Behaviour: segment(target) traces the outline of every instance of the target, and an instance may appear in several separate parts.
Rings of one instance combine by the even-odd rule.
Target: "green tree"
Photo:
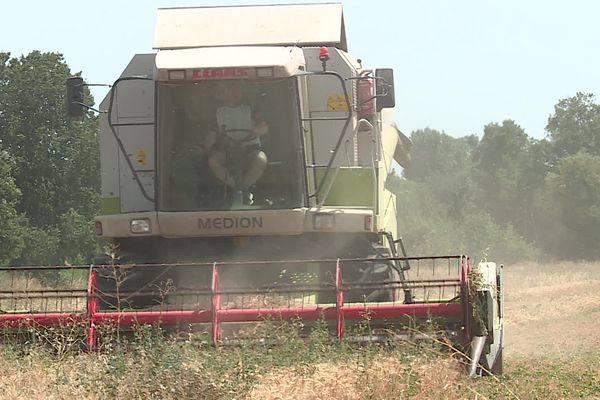
[[[521,234],[534,239],[536,230],[536,211],[533,205],[543,191],[544,185],[544,179],[549,167],[546,162],[547,142],[543,141],[537,141],[529,137],[521,127],[512,120],[505,120],[502,124],[492,123],[485,126],[483,137],[473,152],[473,177],[480,189],[477,202],[479,207],[487,211],[497,223],[503,226],[513,225]]]
[[[430,192],[435,199],[446,205],[446,213],[453,218],[461,218],[475,210],[473,200],[478,190],[477,186],[472,179],[472,167],[471,156],[478,143],[478,138],[474,136],[468,136],[460,138],[455,138],[434,129],[426,128],[421,130],[414,131],[411,135],[413,146],[411,150],[412,165],[403,171],[404,177],[409,180],[425,183],[430,188]]]
[[[600,258],[593,237],[598,233],[595,228],[598,199],[595,187],[597,155],[600,154],[600,105],[596,104],[594,94],[578,92],[574,96],[560,100],[554,107],[554,113],[549,117],[546,129],[549,133],[544,156],[551,172],[546,178],[546,190],[540,204],[535,205],[539,213],[540,241],[547,250],[558,257],[583,258]]]
[[[31,222],[39,226],[58,223],[61,214],[72,208],[90,217],[97,201],[93,192],[99,187],[98,148],[96,137],[96,119],[89,114],[82,121],[71,121],[65,115],[65,80],[71,74],[61,55],[56,53],[41,53],[36,51],[26,56],[7,60],[3,69],[0,94],[0,127],[3,146],[15,159],[17,167],[13,174],[23,194],[20,210],[26,213]]]
[[[503,262],[537,258],[540,253],[520,228],[529,226],[517,216],[523,211],[520,202],[524,196],[533,196],[526,188],[536,186],[543,192],[545,165],[543,159],[544,146],[529,138],[517,124],[509,120],[500,124],[490,124],[485,127],[484,135],[481,140],[474,136],[455,138],[438,131],[427,129],[415,131],[411,136],[413,143],[411,154],[413,164],[403,172],[406,180],[392,179],[394,190],[398,194],[399,212],[399,229],[405,239],[409,250],[420,254],[465,252],[472,256]],[[532,172],[540,170],[539,176]]]
[[[600,258],[600,249],[597,244],[600,236],[600,156],[582,151],[574,155],[563,157],[556,172],[550,173],[546,180],[548,188],[553,195],[560,220],[569,231],[562,239],[559,249],[571,258]]]
[[[96,138],[97,120],[90,112],[77,122],[66,117],[65,81],[71,73],[61,54],[35,51],[26,56],[12,58],[6,53],[0,55],[0,135],[2,146],[15,161],[13,176],[22,196],[18,206],[18,211],[25,214],[31,226],[30,232],[38,233],[43,232],[50,242],[64,242],[66,237],[60,227],[73,211],[89,222],[98,209],[99,175],[98,143]],[[29,235],[21,262],[29,263],[39,244]],[[89,240],[86,238],[71,246],[80,246],[81,253],[88,253]],[[55,255],[57,263],[66,257],[59,249],[57,254],[48,254],[49,259]]]
[[[57,226],[60,233],[59,238],[59,245],[63,259],[69,260],[72,263],[84,263],[92,258],[97,253],[95,236],[92,234],[93,230],[93,222],[88,218],[73,209],[71,209],[61,215],[60,222]]]
[[[554,114],[550,116],[546,129],[552,142],[555,156],[555,162],[562,157],[576,154],[581,150],[585,150],[591,153],[596,154],[600,153],[600,105],[596,104],[594,95],[589,93],[583,93],[579,92],[574,96],[560,100],[554,109]]]
[[[434,129],[426,128],[412,132],[411,137],[413,144],[411,151],[411,163],[410,167],[404,170],[403,174],[406,179],[416,181],[423,182],[432,177],[441,176],[471,168],[470,160],[473,149],[477,146],[478,140],[476,136],[468,136],[460,138],[455,138]]]
[[[24,246],[25,231],[26,219],[17,209],[21,194],[11,174],[12,169],[14,164],[6,152],[0,150],[0,265],[5,265],[18,256],[19,256]]]
[[[490,215],[482,210],[474,210],[464,217],[456,218],[448,213],[447,205],[432,194],[431,187],[425,183],[406,181],[399,181],[394,187],[398,201],[399,231],[404,241],[408,253],[412,256],[454,254],[462,253],[471,256],[476,262],[484,258],[501,263],[506,263],[531,259],[539,257],[538,250],[513,230],[511,226],[501,226],[495,223]]]

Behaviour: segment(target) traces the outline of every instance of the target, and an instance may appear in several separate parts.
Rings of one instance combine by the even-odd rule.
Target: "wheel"
[[[348,291],[347,302],[380,302],[403,301],[404,297],[404,293],[401,288],[388,285],[383,286],[385,282],[397,282],[401,280],[400,273],[395,267],[394,262],[386,259],[392,257],[388,248],[380,245],[372,245],[372,254],[366,257],[373,260],[354,264],[348,271],[344,271],[344,277],[349,276],[344,282],[351,282],[359,284],[367,284],[377,282],[382,283],[382,287],[358,289]]]

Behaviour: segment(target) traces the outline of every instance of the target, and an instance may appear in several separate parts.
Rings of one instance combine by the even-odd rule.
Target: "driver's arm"
[[[260,136],[264,135],[268,133],[269,128],[268,124],[264,121],[257,121],[255,124],[254,128],[254,132],[257,137]]]
[[[263,116],[263,112],[258,111],[258,113],[255,106],[252,111],[252,116],[254,123],[254,132],[257,137],[260,136],[267,134],[269,130],[269,127],[265,120]]]

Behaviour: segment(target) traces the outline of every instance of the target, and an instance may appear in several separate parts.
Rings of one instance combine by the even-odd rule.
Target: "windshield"
[[[190,83],[158,83],[158,118],[160,162],[160,208],[164,211],[187,211],[253,209],[275,209],[299,207],[303,205],[299,122],[296,84],[293,78],[264,81],[219,80]]]

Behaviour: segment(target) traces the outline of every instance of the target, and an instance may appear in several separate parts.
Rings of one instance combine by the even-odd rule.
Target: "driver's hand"
[[[268,125],[266,122],[262,121],[256,123],[254,129],[254,133],[258,136],[260,136],[268,133]]]

